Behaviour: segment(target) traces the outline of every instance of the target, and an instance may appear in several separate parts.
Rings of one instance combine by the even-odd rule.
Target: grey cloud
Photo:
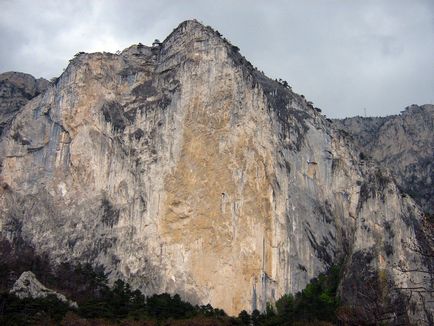
[[[287,80],[297,92],[302,93],[331,117],[341,117],[362,114],[364,107],[370,115],[395,114],[411,103],[423,104],[432,102],[434,95],[434,3],[429,0],[406,1],[402,0],[354,1],[333,0],[329,1],[231,1],[227,0],[217,1],[192,0],[188,1],[123,1],[119,0],[91,1],[60,1],[48,0],[30,1],[20,0],[14,1],[0,0],[0,71],[17,70],[48,78],[60,74],[70,58],[78,51],[116,51],[138,42],[149,44],[156,38],[163,39],[183,20],[195,18],[217,29],[234,44],[238,45],[246,58],[272,78],[281,78]]]

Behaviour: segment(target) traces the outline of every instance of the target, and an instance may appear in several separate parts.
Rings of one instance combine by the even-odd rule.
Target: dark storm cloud
[[[365,107],[369,115],[381,115],[397,113],[411,103],[423,104],[432,102],[434,95],[434,2],[429,0],[402,1],[398,0],[356,1],[333,0],[289,1],[128,1],[101,0],[97,1],[24,1],[0,0],[0,71],[17,70],[48,78],[59,75],[66,66],[69,59],[78,51],[116,51],[138,42],[149,44],[156,38],[164,39],[182,20],[195,18],[217,29],[234,44],[238,45],[243,53],[252,63],[271,77],[286,79],[298,93],[303,93],[332,118],[362,114]]]

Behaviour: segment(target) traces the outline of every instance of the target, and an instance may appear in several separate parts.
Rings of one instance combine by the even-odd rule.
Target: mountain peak
[[[180,23],[177,28],[193,28],[206,29],[206,26],[200,22],[196,19],[188,19],[190,20],[186,20]]]
[[[212,28],[210,26],[206,26],[202,23],[195,19],[190,20],[186,20],[179,24],[165,39],[162,43],[165,43],[174,37],[178,38],[180,35],[187,36],[195,35],[200,34],[207,34],[211,35],[214,34],[218,34],[219,37],[221,34],[217,32]]]
[[[420,223],[420,211],[411,198],[402,196],[389,172],[384,172],[364,160],[345,134],[337,132],[303,96],[293,93],[287,82],[268,78],[249,63],[233,45],[213,29],[194,19],[180,24],[165,40],[150,47],[138,44],[119,54],[101,53],[90,54],[78,53],[55,85],[14,113],[0,139],[0,240],[15,241],[47,254],[50,262],[90,262],[108,274],[111,282],[119,278],[148,295],[163,293],[177,294],[194,304],[211,304],[235,316],[241,311],[266,310],[267,304],[286,294],[302,291],[310,280],[345,260],[340,292],[343,305],[360,308],[360,316],[392,316],[394,324],[429,323],[434,306],[431,299],[432,287],[424,272],[432,267],[425,254],[432,251],[432,231]],[[396,289],[412,290],[415,286],[428,289],[417,296],[410,291],[396,294]],[[366,324],[378,324],[379,320],[371,319]],[[388,131],[389,139],[399,139]]]

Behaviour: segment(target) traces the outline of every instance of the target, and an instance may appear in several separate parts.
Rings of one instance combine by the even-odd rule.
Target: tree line
[[[138,290],[133,290],[128,283],[118,280],[110,287],[107,276],[102,268],[95,268],[88,264],[72,265],[68,263],[61,264],[53,271],[49,266],[48,258],[35,255],[33,251],[26,248],[18,255],[9,254],[6,241],[0,243],[0,270],[0,325],[7,325],[114,325],[251,325],[255,326],[286,325],[335,325],[341,307],[337,293],[341,270],[338,266],[333,267],[326,273],[311,280],[304,290],[294,295],[286,294],[273,304],[269,304],[265,312],[254,311],[250,314],[244,310],[236,317],[228,316],[223,310],[215,308],[210,305],[194,305],[181,299],[180,295],[158,294],[146,297]],[[54,296],[41,299],[20,299],[8,292],[11,287],[11,274],[15,280],[23,270],[31,270],[44,285],[65,295],[78,303],[78,308],[72,308]]]

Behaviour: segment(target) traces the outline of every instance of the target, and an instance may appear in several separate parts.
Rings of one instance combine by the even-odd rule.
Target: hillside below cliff
[[[194,304],[211,304],[234,316],[244,309],[263,311],[286,293],[295,293],[304,289],[311,279],[339,264],[343,265],[338,293],[354,322],[402,324],[433,323],[433,232],[413,198],[403,194],[389,173],[371,161],[360,160],[358,147],[345,132],[337,129],[303,97],[293,92],[285,83],[272,80],[257,70],[226,40],[215,30],[193,20],[181,23],[164,41],[153,46],[133,45],[120,53],[79,53],[71,61],[64,73],[44,92],[19,109],[0,138],[0,236],[15,248],[30,246],[36,253],[47,256],[52,265],[88,263],[108,274],[110,280],[122,279],[147,295],[158,293],[177,293]]]

